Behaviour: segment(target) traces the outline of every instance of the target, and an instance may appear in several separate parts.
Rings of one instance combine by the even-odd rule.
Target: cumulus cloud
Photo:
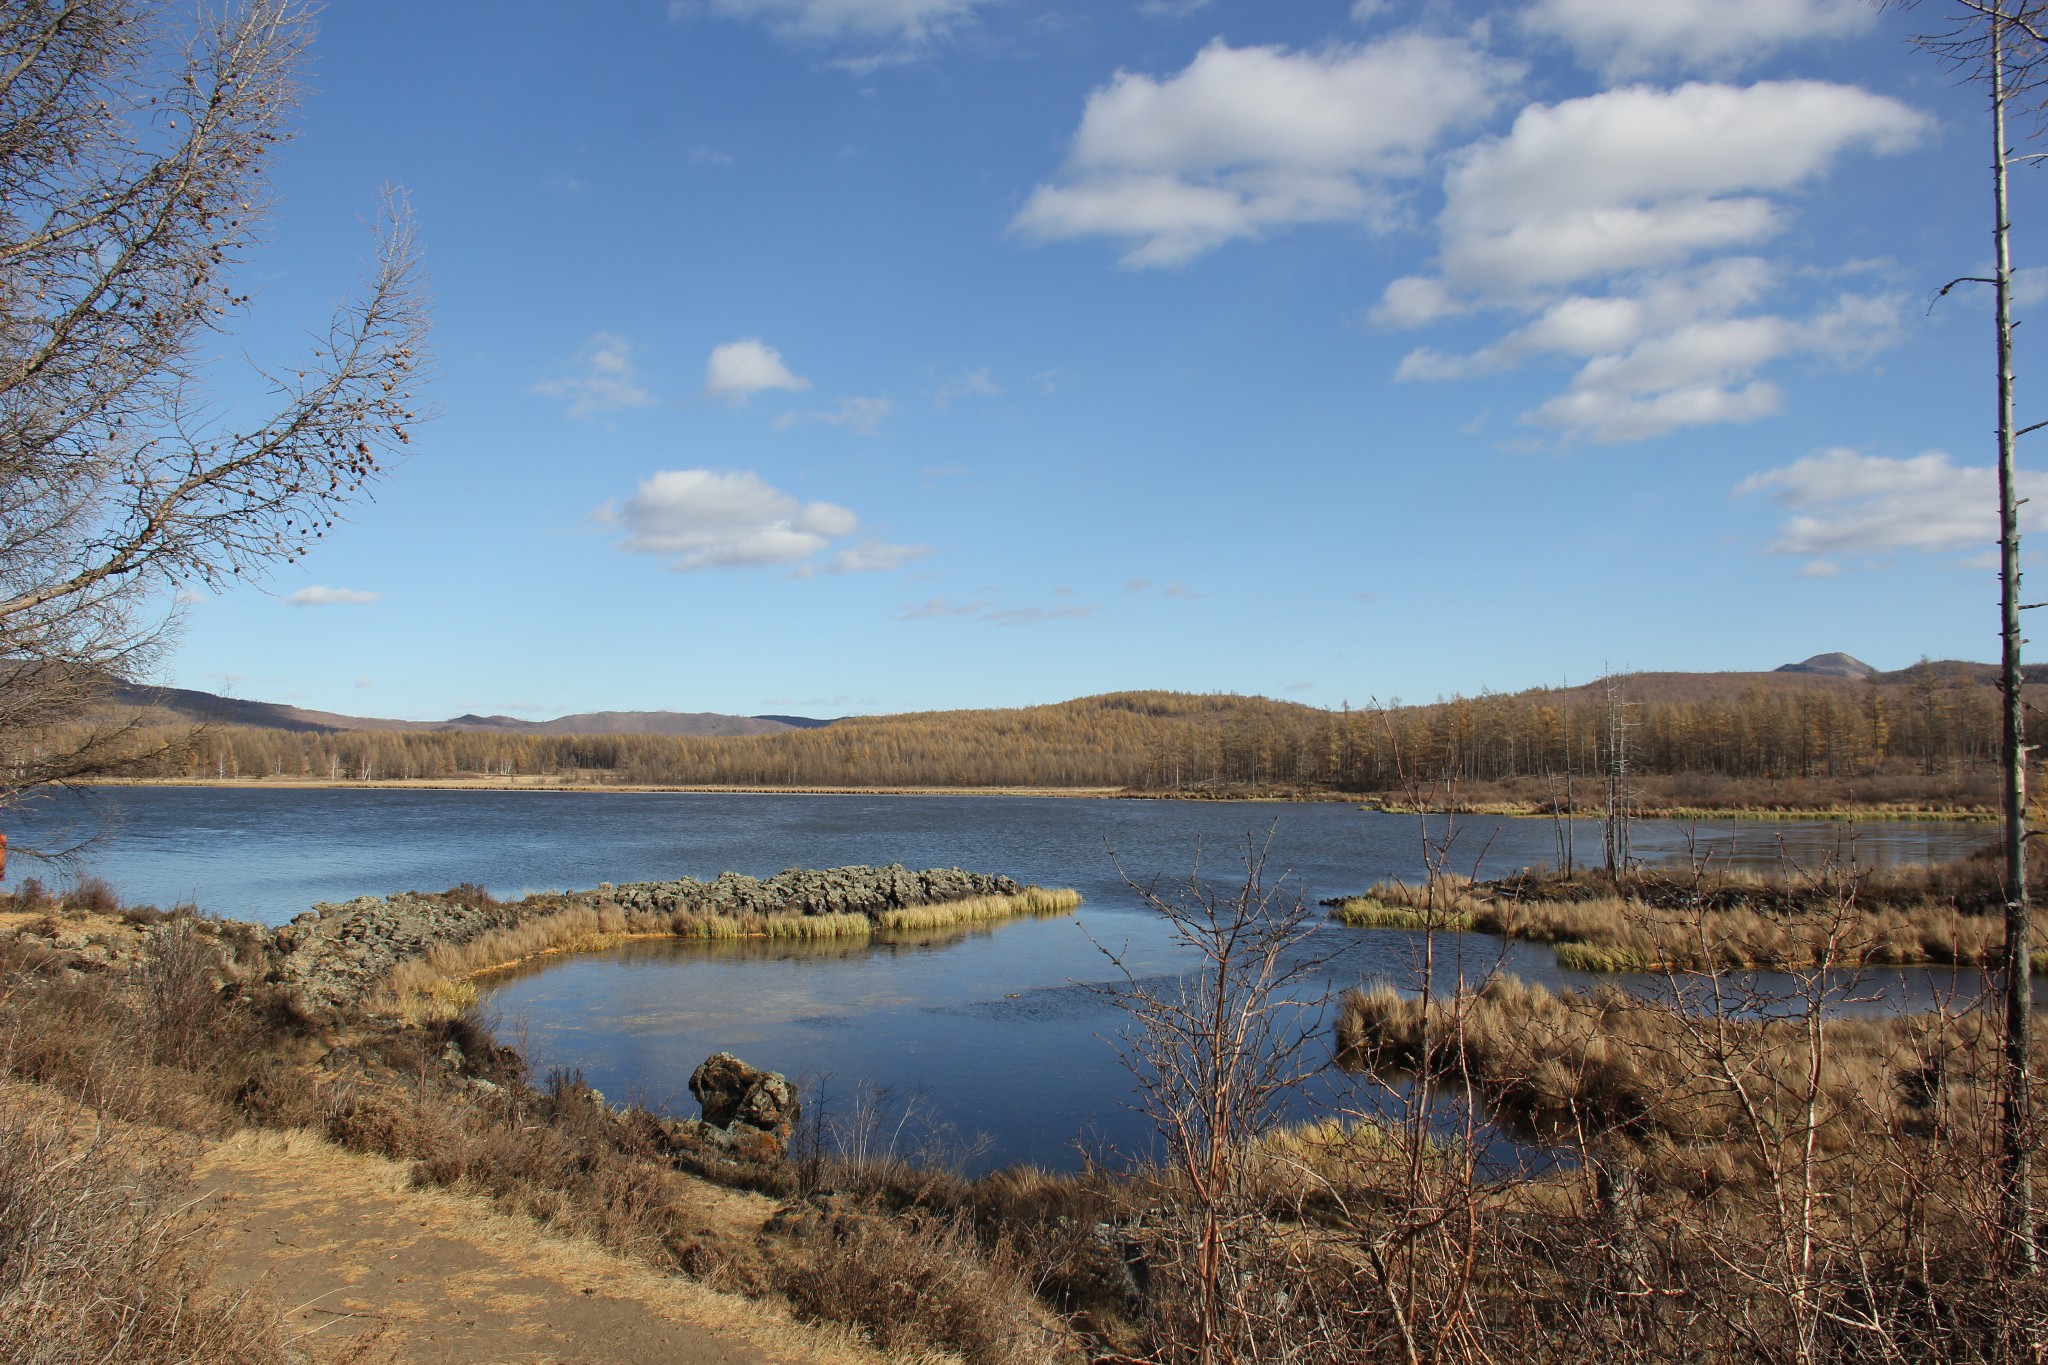
[[[312,586],[294,591],[286,596],[285,601],[294,607],[314,607],[336,605],[369,604],[381,599],[382,593],[323,586]]]
[[[862,435],[874,435],[883,419],[893,410],[893,402],[885,397],[846,397],[840,399],[829,409],[802,414],[785,414],[777,418],[775,425],[778,429],[805,424],[818,424],[847,427]]]
[[[1402,360],[1397,379],[1461,379],[1509,368],[1539,356],[1567,356],[1583,362],[1568,390],[1523,416],[1527,420],[1600,441],[1637,440],[1686,426],[1754,420],[1780,410],[1783,394],[1757,372],[1768,363],[1803,354],[1854,365],[1891,342],[1898,328],[1899,299],[1842,293],[1804,318],[1755,311],[1785,287],[1785,273],[1754,251],[1784,228],[1783,196],[1824,174],[1849,151],[1895,152],[1910,146],[1926,129],[1925,116],[1887,97],[1819,81],[1786,81],[1741,87],[1693,83],[1671,90],[1631,87],[1522,111],[1509,133],[1469,147],[1446,174],[1439,275],[1405,277],[1390,283],[1372,317],[1382,326],[1415,327],[1483,308],[1518,313],[1530,320],[1493,345],[1463,356],[1421,347]]]
[[[1896,460],[1838,447],[1806,456],[1784,467],[1752,475],[1737,488],[1738,494],[1767,493],[1788,512],[1768,550],[1773,554],[1807,557],[1805,576],[1829,576],[1840,571],[1839,558],[1906,552],[1953,554],[1996,541],[1998,496],[1994,468],[1956,465],[1942,450]],[[2038,529],[2048,515],[2048,474],[2021,474],[2020,493],[2033,500],[2021,508],[2023,529]]]
[[[1525,27],[1566,40],[1585,63],[1614,77],[1635,76],[1666,68],[1732,69],[1787,46],[1812,40],[1845,37],[1865,31],[1876,21],[1875,7],[1862,0],[1538,0],[1522,17]]]
[[[1297,53],[1278,46],[1233,48],[1220,39],[1206,46],[1183,71],[1163,79],[1124,70],[1089,96],[1061,179],[1037,186],[1012,224],[1013,231],[1043,240],[1109,235],[1131,243],[1121,263],[1131,268],[1177,266],[1227,242],[1295,224],[1336,220],[1370,221],[1389,217],[1395,181],[1414,177],[1446,136],[1485,117],[1519,76],[1519,69],[1460,40],[1408,32],[1373,44]]]
[[[647,406],[655,400],[642,383],[632,356],[633,345],[622,335],[600,330],[586,344],[569,372],[534,385],[534,392],[566,402],[569,416],[583,418],[623,409]]]
[[[1670,91],[1637,86],[1523,110],[1507,135],[1478,143],[1446,175],[1442,221],[1444,277],[1457,292],[1506,293],[1681,262],[1702,253],[1755,244],[1782,227],[1781,210],[1769,196],[1817,179],[1848,151],[1898,152],[1912,146],[1928,127],[1926,117],[1893,99],[1852,87],[1816,81],[1780,81],[1746,86],[1691,83]]]
[[[792,373],[778,351],[754,337],[718,345],[711,351],[707,364],[704,390],[707,395],[743,404],[755,393],[767,390],[801,391],[810,388],[810,380]]]
[[[604,505],[594,516],[623,529],[622,550],[668,558],[671,570],[686,571],[720,567],[800,565],[837,540],[853,536],[860,526],[857,516],[845,507],[821,501],[805,503],[771,486],[751,472],[720,473],[705,469],[659,471],[641,483],[633,496]],[[868,540],[842,550],[829,567],[835,573],[890,568],[919,552]],[[903,557],[886,563],[892,550]]]

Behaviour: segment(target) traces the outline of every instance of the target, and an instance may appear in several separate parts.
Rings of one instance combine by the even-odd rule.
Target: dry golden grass
[[[1032,886],[1015,895],[974,897],[940,904],[885,911],[878,918],[878,928],[884,931],[922,931],[995,921],[1024,916],[1047,916],[1069,913],[1080,905],[1082,898],[1078,892],[1070,889],[1049,889]]]
[[[1815,1040],[1803,1015],[1757,1018],[1701,1010],[1652,1001],[1606,986],[1590,993],[1555,992],[1512,976],[1497,976],[1471,994],[1424,1003],[1384,987],[1349,992],[1337,1021],[1340,1053],[1346,1067],[1381,1073],[1429,1073],[1471,1079],[1498,1113],[1536,1133],[1580,1144],[1617,1136],[1652,1147],[1716,1148],[1714,1161],[1724,1164],[1758,1122],[1786,1132],[1797,1126],[1789,1114],[1808,1100]],[[1833,1017],[1825,1023],[1817,1140],[1824,1150],[1841,1152],[1883,1128],[1899,1114],[1902,1094],[1931,1103],[1928,1086],[1968,1089],[1992,1054],[1981,1016],[1923,1016]]]
[[[1685,890],[1667,882],[1614,884],[1603,879],[1515,878],[1483,885],[1452,875],[1418,887],[1389,879],[1336,906],[1333,917],[1350,926],[1485,932],[1554,946],[1559,965],[1583,971],[1695,971],[1749,967],[1800,967],[1826,958],[1841,965],[1994,964],[2004,942],[2001,918],[1958,909],[1954,888],[1916,868],[1893,874],[1868,898],[1839,886],[1820,891],[1748,875],[1719,876],[1707,887]],[[2036,959],[2036,971],[2048,966],[2046,955]]]
[[[1079,892],[1032,887],[1013,895],[975,897],[933,905],[886,911],[875,917],[859,913],[759,915],[725,915],[627,910],[614,904],[567,903],[457,944],[438,943],[421,956],[400,962],[388,976],[375,1006],[414,1025],[456,1018],[476,1002],[475,978],[548,956],[599,951],[639,939],[668,938],[699,941],[855,939],[890,933],[917,933],[963,925],[986,924],[1017,917],[1067,913],[1081,903]]]

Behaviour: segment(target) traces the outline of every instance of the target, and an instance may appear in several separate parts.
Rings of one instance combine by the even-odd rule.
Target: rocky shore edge
[[[546,952],[597,946],[629,936],[728,937],[836,937],[1068,911],[1080,902],[1077,893],[1024,886],[1009,877],[950,868],[915,871],[891,865],[788,870],[765,880],[730,871],[707,883],[695,879],[600,885],[593,890],[539,893],[508,903],[468,884],[442,893],[406,892],[319,904],[275,931],[279,981],[302,1010],[314,1015],[354,1011],[382,994],[422,995],[445,983]]]

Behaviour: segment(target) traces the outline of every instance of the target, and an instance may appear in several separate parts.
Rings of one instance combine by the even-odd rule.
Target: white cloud
[[[1395,377],[1406,380],[1462,379],[1498,371],[1541,356],[1568,356],[1583,363],[1567,390],[1523,419],[1601,441],[1639,440],[1687,426],[1756,420],[1781,410],[1783,393],[1758,372],[1772,362],[1803,354],[1855,365],[1891,342],[1898,328],[1898,298],[1841,294],[1804,319],[1758,309],[1784,288],[1788,273],[1753,251],[1785,226],[1781,197],[1818,177],[1851,149],[1892,152],[1910,145],[1926,128],[1926,118],[1896,101],[1851,87],[1793,80],[1747,86],[1689,84],[1674,90],[1631,87],[1522,111],[1509,133],[1468,148],[1446,176],[1439,276],[1410,276],[1390,283],[1372,318],[1384,326],[1412,326],[1490,307],[1530,319],[1497,343],[1463,356],[1420,347],[1404,358]]]
[[[707,469],[661,470],[642,482],[632,497],[604,505],[595,516],[625,529],[621,550],[667,557],[673,570],[684,571],[708,568],[799,564],[837,540],[853,535],[860,525],[854,512],[826,501],[803,503],[748,472],[718,473]]]
[[[1816,39],[1847,37],[1867,30],[1875,21],[1875,7],[1864,0],[1539,0],[1522,17],[1527,28],[1565,39],[1586,63],[1616,77],[1639,75],[1669,67],[1731,69],[1788,45]]]
[[[287,595],[286,602],[297,607],[313,607],[333,605],[373,603],[381,599],[382,593],[323,586],[313,586],[297,590]]]
[[[862,435],[874,435],[883,419],[893,410],[893,402],[885,397],[846,397],[838,400],[832,408],[805,414],[785,414],[777,418],[774,425],[779,429],[810,423],[848,427]]]
[[[1738,495],[1765,492],[1789,512],[1768,550],[1774,554],[1811,557],[1803,571],[1808,576],[1826,576],[1839,571],[1838,557],[1879,555],[1901,551],[1950,555],[1996,541],[1998,500],[1995,469],[1956,465],[1940,450],[1898,460],[1837,447],[1806,456],[1785,467],[1752,475],[1737,488]],[[2023,529],[2038,529],[2048,515],[2048,474],[2021,474],[2019,492],[2033,500],[2021,508]]]
[[[1234,239],[1306,222],[1386,219],[1393,203],[1389,181],[1414,177],[1446,135],[1485,117],[1519,76],[1519,69],[1456,39],[1408,33],[1365,46],[1336,46],[1315,52],[1209,43],[1182,72],[1164,79],[1123,71],[1089,96],[1061,182],[1038,185],[1012,224],[1013,230],[1044,240],[1102,235],[1132,242],[1121,263],[1130,267],[1176,266]]]
[[[371,676],[365,675],[361,675],[354,679],[353,686],[360,689],[366,689],[375,686],[374,680]]]
[[[922,42],[943,34],[990,0],[671,0],[670,15],[679,18],[707,16],[764,23],[780,37],[814,40],[831,40],[849,38],[891,38],[907,42]]]
[[[793,373],[786,365],[779,351],[753,337],[719,345],[711,351],[707,364],[704,392],[708,395],[743,404],[755,393],[767,390],[801,391],[810,388],[810,381]]]
[[[1927,118],[1897,101],[1852,87],[1813,81],[1784,81],[1740,87],[1693,83],[1669,91],[1638,86],[1523,110],[1508,135],[1481,142],[1464,154],[1446,177],[1442,220],[1444,276],[1454,291],[1489,295],[1559,285],[1627,270],[1678,264],[1700,253],[1755,244],[1777,233],[1783,221],[1771,194],[1789,191],[1824,174],[1843,153],[1859,148],[1888,154],[1910,147],[1927,128]]]
[[[566,401],[568,415],[580,418],[651,404],[655,399],[643,385],[632,357],[632,343],[616,333],[601,331],[593,335],[579,354],[573,372],[535,384],[533,392]]]

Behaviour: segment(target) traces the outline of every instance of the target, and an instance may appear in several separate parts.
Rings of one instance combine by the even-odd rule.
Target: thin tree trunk
[[[2010,252],[2007,186],[2005,20],[1996,10],[1991,18],[1990,67],[1994,140],[1995,286],[1997,340],[2003,722],[2003,769],[2006,938],[2004,964],[2006,992],[2005,1091],[2002,1119],[2002,1223],[2014,1269],[2026,1275],[2036,1268],[2031,1161],[2031,964],[2029,906],[2025,864],[2026,810],[2019,589],[2021,581],[2015,459]]]

